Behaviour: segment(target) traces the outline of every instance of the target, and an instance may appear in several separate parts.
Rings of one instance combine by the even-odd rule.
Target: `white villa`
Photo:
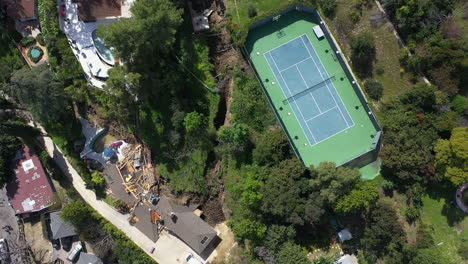
[[[82,0],[78,1],[66,0],[62,0],[59,7],[60,23],[60,27],[67,37],[70,45],[74,53],[81,65],[90,84],[101,89],[103,88],[108,77],[108,72],[114,65],[119,63],[118,59],[113,56],[111,48],[107,47],[101,39],[97,37],[96,30],[99,24],[108,24],[112,23],[117,19],[131,17],[130,7],[135,0]]]

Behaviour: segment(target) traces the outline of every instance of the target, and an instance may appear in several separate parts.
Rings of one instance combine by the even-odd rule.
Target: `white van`
[[[80,240],[78,243],[71,252],[67,258],[67,260],[71,261],[73,262],[74,260],[79,254],[82,249],[82,245]]]
[[[187,264],[204,264],[198,260],[194,257],[192,253],[191,254],[190,252],[186,258]]]

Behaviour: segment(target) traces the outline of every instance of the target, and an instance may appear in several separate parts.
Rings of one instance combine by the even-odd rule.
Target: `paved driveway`
[[[7,240],[10,247],[10,250],[14,249],[17,244],[18,234],[18,224],[16,218],[15,213],[12,207],[8,204],[8,200],[5,187],[0,190],[0,238],[4,238]],[[14,254],[11,256],[12,264],[16,263],[20,264],[22,262],[19,255]]]
[[[49,136],[39,136],[38,139],[45,147],[48,153],[54,160],[71,182],[76,190],[86,202],[116,227],[126,234],[129,238],[146,252],[150,256],[160,264],[176,264],[185,263],[184,260],[188,253],[192,253],[197,259],[201,260],[202,258],[181,241],[173,236],[168,234],[162,235],[156,243],[153,242],[139,230],[135,227],[130,225],[127,220],[128,215],[123,215],[119,213],[106,203],[104,201],[96,199],[96,194],[91,190],[85,188],[85,183],[60,150],[53,142]],[[42,130],[43,134],[47,134],[41,126],[35,126]],[[155,249],[154,253],[150,255],[150,250],[154,247]]]

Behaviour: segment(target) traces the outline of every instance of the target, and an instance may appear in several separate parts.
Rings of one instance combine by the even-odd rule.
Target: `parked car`
[[[71,252],[67,258],[67,260],[71,261],[72,263],[77,256],[78,256],[82,249],[82,245],[81,242],[78,242],[78,243]]]
[[[57,250],[61,249],[60,248],[60,240],[58,239],[53,239],[52,242],[53,249],[54,248]]]
[[[5,262],[9,262],[10,261],[10,257],[8,243],[6,239],[0,239],[0,261],[1,263]]]
[[[191,254],[190,252],[186,258],[187,264],[204,264],[198,260],[194,257],[192,253]]]
[[[71,247],[72,243],[72,237],[65,237],[61,239],[62,246],[65,251],[69,251]]]

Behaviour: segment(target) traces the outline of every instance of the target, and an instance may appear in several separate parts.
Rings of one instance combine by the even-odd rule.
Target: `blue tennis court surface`
[[[315,145],[355,125],[349,113],[343,103],[333,83],[334,76],[329,76],[311,43],[307,35],[303,35],[264,53],[269,65],[280,85],[282,90],[286,97],[292,99],[287,101],[291,104],[294,113],[306,135],[310,145]]]

